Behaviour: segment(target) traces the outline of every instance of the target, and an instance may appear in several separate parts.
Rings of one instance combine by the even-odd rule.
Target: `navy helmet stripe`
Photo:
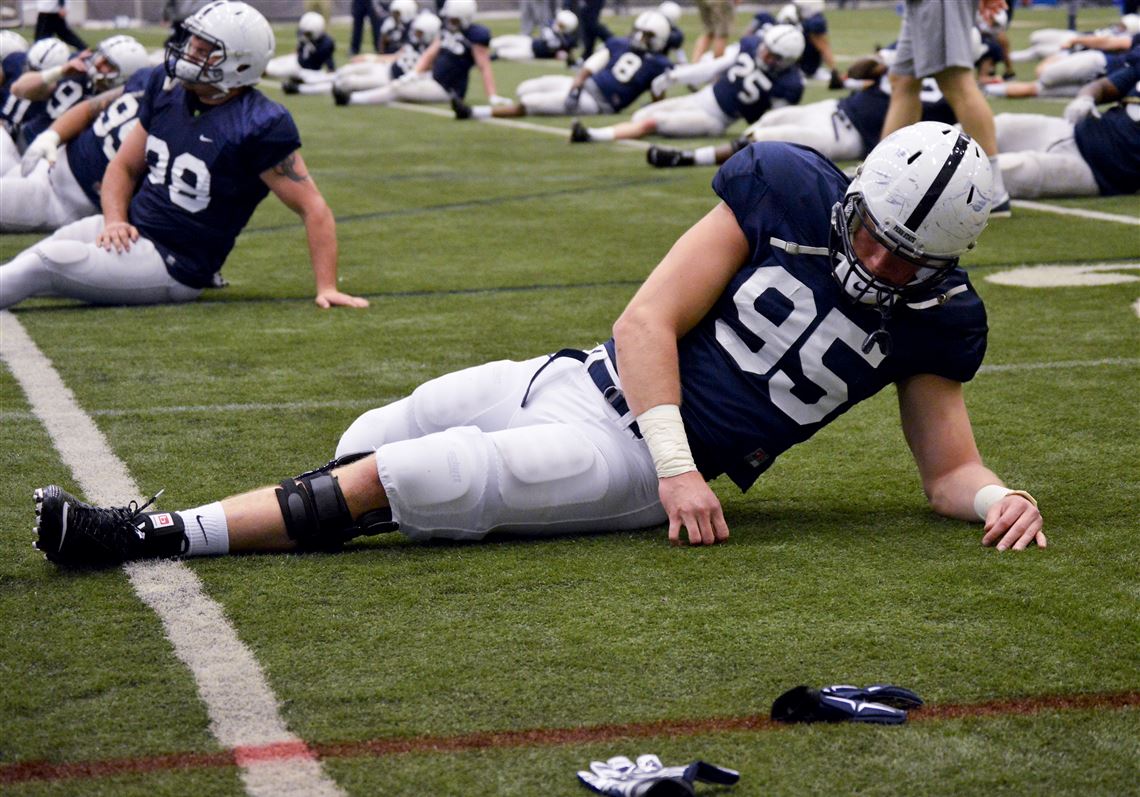
[[[950,181],[964,157],[967,151],[970,140],[965,134],[959,133],[957,141],[938,174],[904,225],[908,230],[915,231],[922,224]]]

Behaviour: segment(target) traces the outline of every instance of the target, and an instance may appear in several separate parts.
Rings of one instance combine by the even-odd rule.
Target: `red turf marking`
[[[239,746],[233,750],[235,763],[239,766],[244,767],[255,763],[293,759],[312,759],[316,757],[313,752],[304,741],[298,740],[261,745]]]
[[[576,728],[543,728],[512,731],[482,732],[449,736],[423,736],[308,745],[300,741],[241,747],[234,750],[208,754],[174,754],[128,759],[58,763],[35,761],[0,764],[0,784],[84,779],[182,769],[212,768],[291,759],[373,757],[420,752],[458,752],[475,749],[530,747],[603,742],[659,736],[683,736],[704,733],[747,730],[766,731],[783,727],[762,715],[604,725]],[[1043,696],[996,700],[981,703],[928,705],[910,713],[909,720],[919,722],[951,719],[1026,715],[1059,710],[1115,709],[1140,706],[1140,691]]]

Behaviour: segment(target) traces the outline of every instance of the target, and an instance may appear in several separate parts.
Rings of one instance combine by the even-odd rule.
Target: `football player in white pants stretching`
[[[269,487],[182,512],[90,507],[54,485],[35,491],[38,549],[59,566],[113,564],[129,559],[263,550],[336,549],[357,535],[398,530],[413,539],[479,540],[492,531],[539,535],[635,529],[667,523],[670,542],[709,545],[727,540],[730,532],[720,502],[705,480],[724,473],[743,491],[783,452],[889,384],[897,387],[902,427],[933,510],[948,517],[985,522],[982,543],[1003,550],[1046,545],[1041,516],[1030,494],[1006,488],[980,460],[961,390],[981,365],[987,329],[983,305],[958,262],[987,224],[993,188],[988,160],[972,140],[947,125],[923,123],[900,131],[871,153],[854,182],[809,148],[762,142],[740,152],[722,168],[712,184],[721,201],[676,242],[616,322],[612,340],[590,351],[564,349],[550,356],[486,364],[431,380],[400,401],[367,413],[350,426],[337,447],[338,462]]]

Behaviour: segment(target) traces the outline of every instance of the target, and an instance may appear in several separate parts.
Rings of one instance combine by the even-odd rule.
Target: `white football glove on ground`
[[[699,761],[683,766],[664,767],[657,755],[643,754],[634,762],[624,756],[616,756],[604,761],[591,762],[589,771],[579,771],[577,775],[581,782],[592,790],[609,797],[694,797],[694,781],[731,785],[739,780],[739,772]]]
[[[41,159],[53,164],[57,161],[58,149],[61,140],[59,134],[49,128],[38,135],[28,147],[21,160],[21,175],[26,177],[33,172]]]

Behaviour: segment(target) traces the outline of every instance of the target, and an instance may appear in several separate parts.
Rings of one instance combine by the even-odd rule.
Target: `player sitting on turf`
[[[453,97],[462,97],[466,95],[471,67],[479,69],[485,91],[491,102],[505,104],[510,101],[498,96],[489,52],[490,30],[473,22],[477,8],[475,0],[447,0],[440,11],[443,27],[441,34],[424,52],[414,69],[385,86],[351,93],[340,88],[333,89],[337,105],[387,104],[396,100],[417,103],[447,102]]]
[[[672,66],[663,54],[670,35],[669,21],[659,11],[642,12],[636,19],[630,37],[610,37],[603,48],[593,53],[575,77],[550,75],[523,81],[517,88],[518,103],[470,107],[457,96],[452,97],[452,106],[457,119],[500,117],[516,117],[530,115],[590,115],[619,113],[649,89],[654,80]]]
[[[139,102],[136,122],[105,171],[100,197],[103,213],[67,225],[0,267],[0,307],[9,307],[31,296],[63,296],[98,304],[144,304],[191,301],[214,282],[237,237],[261,200],[271,191],[303,219],[316,281],[318,306],[365,306],[367,302],[338,291],[336,277],[337,244],[334,217],[311,178],[299,153],[299,133],[287,110],[253,89],[274,49],[273,31],[261,13],[241,1],[214,0],[184,22],[192,36],[168,50],[165,69],[152,71]]]
[[[1130,36],[1140,33],[1140,14],[1125,14],[1115,24],[1093,31],[1078,33],[1073,30],[1049,28],[1036,30],[1029,34],[1030,47],[1023,50],[1014,51],[1011,55],[1012,60],[1016,62],[1030,61],[1044,59],[1069,47],[1076,36],[1113,37],[1124,35]]]
[[[1078,36],[1073,39],[1069,47],[1044,59],[1036,68],[1037,80],[1032,82],[1014,82],[985,84],[983,89],[987,95],[1012,98],[1043,97],[1073,97],[1083,85],[1126,66],[1127,53],[1140,45],[1140,32],[1131,35],[1097,36]]]
[[[989,219],[993,184],[988,158],[969,137],[948,125],[921,123],[899,130],[872,152],[853,181],[813,150],[786,143],[756,143],[730,159],[712,182],[720,201],[676,242],[616,321],[613,339],[590,350],[569,349],[521,361],[496,361],[431,380],[403,399],[361,415],[345,432],[330,465],[269,487],[182,512],[144,512],[145,506],[103,509],[87,506],[55,485],[35,491],[38,549],[60,566],[100,566],[132,559],[260,551],[335,550],[356,536],[398,530],[416,541],[437,538],[479,540],[491,532],[544,535],[641,529],[667,523],[670,542],[709,545],[730,537],[722,506],[706,481],[724,473],[744,491],[784,452],[890,384],[897,390],[901,423],[931,507],[943,516],[985,522],[982,543],[1003,550],[1046,545],[1041,516],[1029,493],[1005,488],[978,455],[961,385],[976,374],[986,351],[987,314],[958,259],[972,248]]]
[[[326,21],[319,12],[311,11],[303,14],[298,23],[296,53],[271,58],[266,68],[264,76],[282,81],[282,89],[287,93],[296,93],[302,84],[325,84],[331,81],[331,73],[335,71],[335,41],[326,31]]]
[[[748,36],[742,39],[735,54],[672,69],[657,79],[653,87],[654,94],[661,94],[671,85],[713,82],[694,94],[655,102],[641,108],[633,114],[631,121],[604,128],[588,128],[575,120],[571,134],[571,142],[604,141],[639,138],[653,134],[678,137],[719,136],[740,117],[754,123],[769,109],[798,104],[803,94],[803,77],[795,66],[803,50],[804,40],[799,28],[789,25],[770,26],[760,37]]]

